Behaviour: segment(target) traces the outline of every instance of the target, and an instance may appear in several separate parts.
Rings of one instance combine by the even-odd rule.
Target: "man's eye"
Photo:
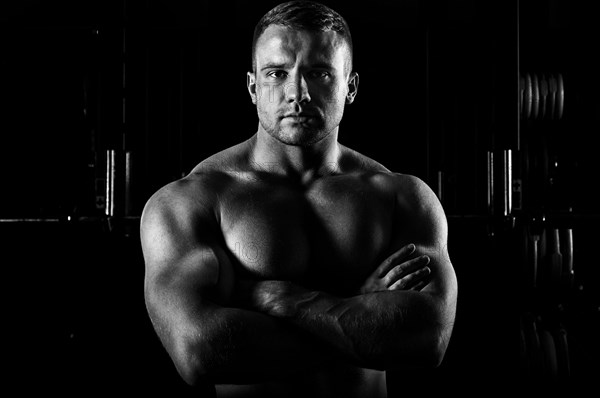
[[[287,73],[284,71],[272,71],[268,73],[267,76],[279,79],[283,78],[287,76]]]
[[[330,75],[328,72],[324,71],[314,71],[310,73],[313,78],[317,78],[321,79],[329,77]]]

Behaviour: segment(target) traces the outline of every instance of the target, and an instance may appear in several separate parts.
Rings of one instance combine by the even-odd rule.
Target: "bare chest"
[[[352,184],[344,180],[336,185],[320,185],[304,191],[266,184],[232,190],[223,202],[221,224],[226,245],[237,267],[237,272],[244,273],[263,279],[287,279],[335,293],[349,293],[372,272],[387,247],[391,235],[392,201],[380,192],[364,184]]]

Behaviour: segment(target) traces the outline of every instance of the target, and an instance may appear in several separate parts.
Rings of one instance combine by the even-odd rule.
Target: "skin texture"
[[[339,125],[346,105],[352,103],[358,87],[358,76],[348,71],[347,47],[335,32],[307,32],[271,25],[257,42],[256,73],[248,73],[248,89],[259,118],[258,130],[250,139],[205,159],[187,176],[160,189],[148,201],[142,214],[141,239],[146,266],[145,295],[149,315],[159,336],[183,380],[200,388],[215,385],[218,396],[385,397],[385,369],[437,367],[442,360],[453,329],[457,292],[456,278],[447,250],[447,225],[442,207],[430,188],[416,177],[391,172],[382,165],[338,142]]]
[[[259,131],[263,131],[276,140],[288,145],[303,146],[315,144],[337,130],[343,115],[345,105],[353,102],[358,84],[358,74],[348,72],[347,61],[349,54],[346,41],[335,32],[331,31],[315,35],[305,31],[298,31],[275,25],[268,27],[258,40],[256,47],[256,73],[248,73],[248,86],[252,101],[256,104],[259,121]]]

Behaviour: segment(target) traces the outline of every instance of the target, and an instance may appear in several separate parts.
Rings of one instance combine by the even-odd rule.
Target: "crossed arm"
[[[286,281],[259,281],[252,287],[254,299],[246,302],[246,308],[280,319],[306,332],[320,343],[332,349],[342,359],[359,367],[383,370],[398,367],[422,368],[438,366],[444,354],[446,342],[444,334],[443,314],[435,313],[442,311],[435,298],[415,290],[374,292],[346,298],[337,297],[321,291],[310,291]]]
[[[455,311],[456,281],[445,246],[446,232],[445,219],[434,201],[421,210],[427,228],[414,235],[416,246],[406,245],[407,237],[398,233],[396,244],[400,249],[392,253],[365,282],[357,294],[350,297],[338,297],[319,291],[312,291],[286,281],[234,281],[231,264],[217,237],[218,226],[209,213],[195,206],[192,210],[175,195],[166,191],[149,201],[142,218],[142,243],[147,267],[145,289],[147,307],[156,330],[182,377],[191,385],[202,382],[242,384],[254,383],[273,378],[280,378],[343,361],[362,367],[385,369],[401,367],[435,367],[442,359],[451,334]],[[199,220],[205,228],[198,232]]]

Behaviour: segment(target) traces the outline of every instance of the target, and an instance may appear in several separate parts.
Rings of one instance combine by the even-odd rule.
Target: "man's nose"
[[[294,102],[301,103],[310,102],[311,99],[309,91],[307,82],[302,73],[298,73],[292,81],[287,83],[285,87],[285,94],[287,102]]]

